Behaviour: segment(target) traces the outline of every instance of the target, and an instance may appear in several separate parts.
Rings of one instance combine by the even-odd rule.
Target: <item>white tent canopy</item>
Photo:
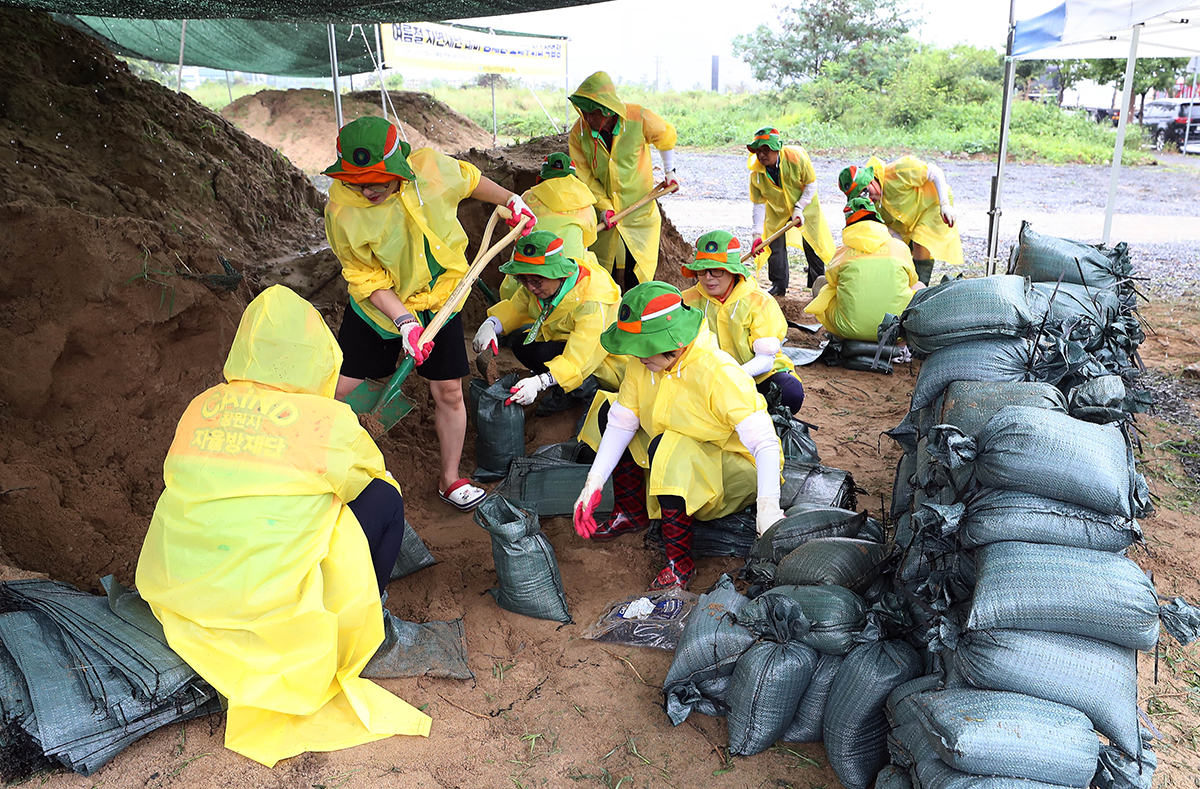
[[[1200,54],[1200,0],[1068,0],[1041,14],[1023,19],[1016,19],[1016,0],[1011,0],[1005,91],[997,169],[993,182],[990,211],[988,247],[989,271],[994,269],[998,236],[1000,209],[1013,81],[1013,62],[1018,59],[1126,58],[1126,63],[1122,109],[1129,107],[1136,57],[1182,57]],[[1120,116],[1111,174],[1102,241],[1107,243],[1110,235],[1120,165],[1129,113],[1123,111]]]

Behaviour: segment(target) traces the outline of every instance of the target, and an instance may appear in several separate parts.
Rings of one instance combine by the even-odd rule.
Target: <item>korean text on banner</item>
[[[381,26],[384,60],[389,67],[410,66],[488,73],[552,76],[562,77],[566,75],[565,39],[488,31],[431,23],[394,23]]]

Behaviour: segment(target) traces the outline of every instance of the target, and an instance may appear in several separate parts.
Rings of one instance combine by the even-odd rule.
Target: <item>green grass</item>
[[[226,106],[231,103],[229,97],[229,89],[223,81],[207,81],[199,84],[196,88],[183,90],[183,92],[214,112],[219,112]],[[267,88],[259,83],[255,85],[243,83],[232,85],[232,93],[235,100],[244,96],[256,93]]]

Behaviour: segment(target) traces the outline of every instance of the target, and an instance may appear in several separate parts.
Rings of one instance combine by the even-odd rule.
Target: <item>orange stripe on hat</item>
[[[526,256],[515,250],[512,259],[515,261],[537,265],[544,265],[546,262],[546,257],[555,255],[559,253],[563,246],[563,242],[561,238],[557,238],[548,245],[546,250],[541,256]]]

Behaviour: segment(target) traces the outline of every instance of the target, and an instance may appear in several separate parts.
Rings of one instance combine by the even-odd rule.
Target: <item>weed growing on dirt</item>
[[[149,250],[143,245],[141,270],[126,280],[124,284],[128,285],[137,281],[142,281],[159,286],[161,290],[159,309],[166,308],[169,317],[173,314],[175,295],[175,285],[155,277],[169,278],[177,276],[177,272],[149,268]]]

